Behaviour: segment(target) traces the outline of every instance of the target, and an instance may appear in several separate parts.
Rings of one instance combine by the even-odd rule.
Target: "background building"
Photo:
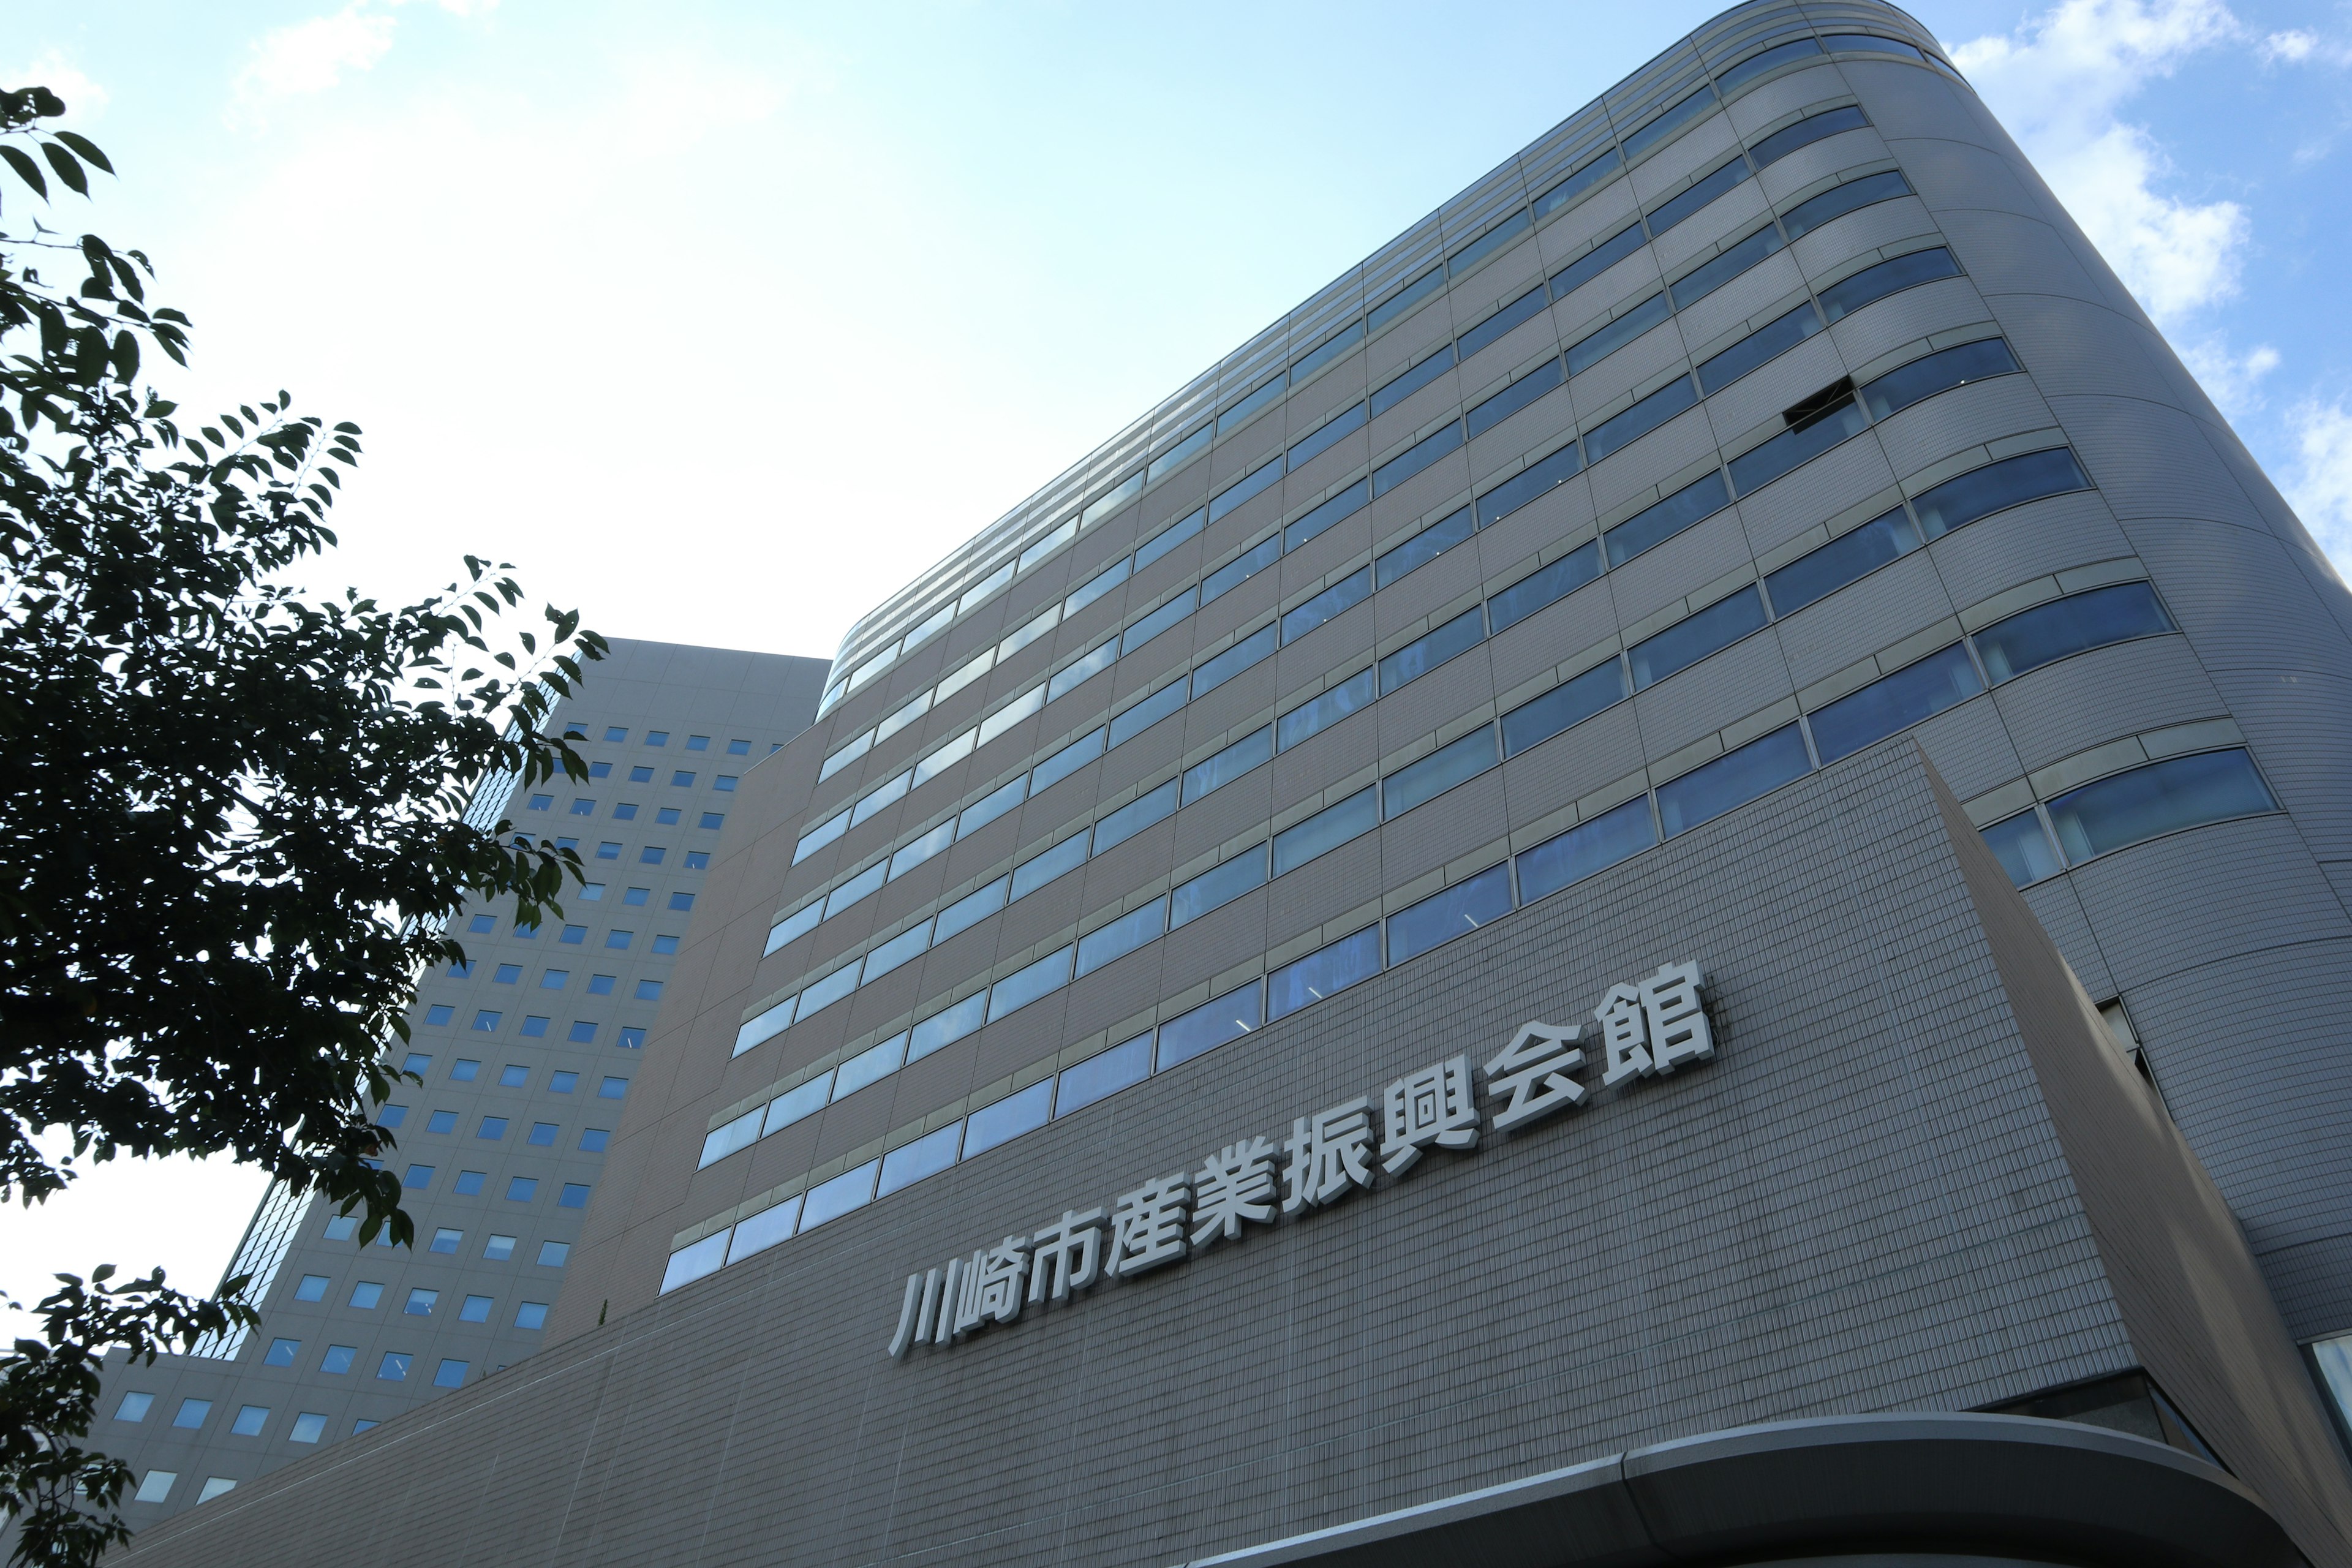
[[[492,1375],[537,1350],[625,1105],[642,1078],[643,1047],[742,776],[808,721],[822,686],[824,661],[619,639],[553,719],[571,731],[593,776],[514,794],[511,778],[485,788],[476,812],[577,847],[594,881],[564,896],[565,923],[529,932],[495,909],[467,913],[457,924],[469,963],[429,977],[420,991],[405,1066],[424,1081],[401,1087],[378,1118],[396,1132],[415,1250],[357,1244],[358,1217],[273,1184],[227,1272],[251,1274],[260,1326],[146,1367],[110,1361],[96,1442],[132,1463],[140,1486],[125,1514],[136,1524],[166,1517],[457,1387]]]
[[[540,1355],[362,1441],[367,1466],[298,1468],[142,1540],[133,1562],[290,1561],[361,1534],[360,1555],[679,1562],[1391,1560],[1533,1531],[1550,1562],[1647,1562],[1895,1544],[2110,1562],[2352,1561],[2352,1483],[2304,1357],[2352,1327],[2352,1119],[2329,1071],[2352,971],[2341,883],[2352,599],[2188,374],[1924,30],[1890,6],[1769,0],[1726,12],[1243,347],[860,623],[836,659],[817,722],[744,782]],[[1580,1102],[1520,1124],[1512,1076],[1554,1060]],[[1050,1258],[1083,1231],[1122,1269],[1052,1299]],[[1701,973],[1714,1053],[1685,1027]],[[422,1521],[394,1497],[464,1497]]]

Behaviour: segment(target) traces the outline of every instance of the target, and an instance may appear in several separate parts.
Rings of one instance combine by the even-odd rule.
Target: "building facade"
[[[124,1514],[137,1529],[511,1365],[538,1350],[629,1094],[641,1091],[645,1043],[742,776],[808,722],[822,688],[824,661],[618,639],[554,715],[593,772],[516,793],[511,778],[484,787],[478,814],[578,848],[593,880],[566,893],[561,927],[520,930],[508,910],[469,910],[455,927],[468,963],[430,976],[419,991],[404,1066],[419,1081],[401,1085],[378,1116],[394,1133],[415,1248],[357,1242],[358,1216],[273,1184],[227,1272],[249,1274],[261,1324],[143,1367],[110,1359],[95,1443],[131,1463],[139,1483]]]
[[[2352,597],[2176,357],[1923,28],[1885,5],[1759,0],[1700,28],[1191,384],[853,628],[812,726],[743,782],[538,1355],[351,1444],[352,1465],[299,1465],[142,1539],[132,1562],[289,1562],[333,1545],[371,1561],[799,1562],[1728,1562],[1873,1548],[2112,1563],[2352,1562],[2352,1485],[2325,1392],[2352,1320],[2352,1117],[2328,1068],[2352,976],[2346,777]],[[464,1498],[419,1521],[393,1497]]]

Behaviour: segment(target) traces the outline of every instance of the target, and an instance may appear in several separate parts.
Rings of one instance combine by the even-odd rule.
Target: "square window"
[[[404,1309],[404,1315],[431,1315],[437,1301],[437,1290],[419,1287],[412,1289],[406,1300]]]
[[[513,984],[519,982],[521,971],[520,965],[513,963],[502,963],[497,966],[492,978],[494,984]]]
[[[514,1203],[528,1203],[534,1198],[538,1183],[536,1178],[522,1176],[510,1177],[506,1192],[506,1200]]]
[[[263,1358],[263,1364],[273,1366],[292,1366],[298,1357],[300,1341],[279,1338],[273,1340],[268,1350]]]
[[[678,950],[680,939],[674,935],[662,934],[655,936],[652,942],[652,951],[657,955],[674,955]]]
[[[640,887],[632,887],[625,889],[624,900],[625,904],[630,906],[645,906],[650,901],[651,889]]]
[[[545,1122],[534,1122],[528,1136],[528,1143],[534,1146],[553,1146],[556,1142],[560,1129],[559,1124]]]
[[[294,1297],[297,1301],[314,1302],[323,1300],[330,1282],[328,1277],[316,1275],[304,1275],[299,1282]]]
[[[484,1191],[487,1178],[485,1173],[468,1170],[461,1171],[455,1186],[457,1195],[478,1195]]]
[[[210,1477],[204,1482],[196,1500],[199,1504],[233,1490],[236,1484],[235,1479],[220,1477]]]
[[[353,1422],[352,1435],[357,1436],[375,1427],[379,1423],[373,1420],[360,1417]]]
[[[641,849],[640,864],[658,865],[662,863],[666,856],[666,848],[662,847],[646,846]]]
[[[478,1139],[493,1141],[502,1140],[508,1129],[508,1118],[486,1115],[481,1119],[477,1134]]]
[[[141,1482],[133,1497],[133,1501],[159,1503],[166,1500],[177,1477],[177,1472],[157,1469],[150,1469]]]
[[[608,995],[613,994],[616,982],[616,977],[607,974],[592,974],[588,986],[588,994],[592,995]]]
[[[353,1310],[372,1310],[379,1304],[384,1288],[380,1282],[359,1281],[354,1283],[347,1304]]]
[[[338,1375],[348,1373],[352,1367],[356,1354],[356,1347],[331,1344],[323,1355],[320,1369],[322,1374]]]
[[[360,1222],[358,1215],[338,1215],[329,1218],[325,1229],[325,1238],[333,1241],[347,1241],[353,1238]]]
[[[562,1268],[568,1258],[569,1244],[552,1241],[541,1243],[538,1257],[538,1266],[547,1268]]]
[[[533,811],[547,811],[551,809],[553,798],[551,795],[542,794],[534,794],[528,798],[527,809]]]
[[[548,1087],[550,1093],[571,1094],[576,1088],[579,1075],[576,1071],[562,1070],[551,1073]],[[593,1025],[590,1031],[593,1037]]]
[[[562,737],[566,740],[574,739],[587,739],[586,731],[577,722],[570,722],[565,725],[562,732]]]
[[[483,1009],[477,1012],[471,1026],[474,1030],[483,1032],[497,1032],[503,1014],[496,1010]]]
[[[397,1128],[404,1121],[407,1107],[395,1104],[388,1104],[379,1108],[377,1125],[388,1128]]]
[[[518,1329],[535,1330],[543,1328],[549,1307],[544,1303],[525,1301],[518,1304],[513,1325]]]
[[[720,774],[714,777],[712,788],[716,791],[725,793],[736,791],[739,779],[734,775]]]
[[[694,772],[684,770],[675,770],[670,783],[672,787],[691,787],[695,783],[696,775]]]
[[[591,1191],[591,1184],[567,1183],[562,1185],[559,1197],[559,1206],[568,1208],[584,1208],[588,1202]]]
[[[379,1380],[393,1381],[405,1381],[413,1358],[409,1353],[386,1352],[381,1360],[376,1376]]]
[[[436,1387],[452,1388],[461,1386],[467,1373],[469,1363],[462,1360],[444,1359],[439,1362],[433,1382]]]
[[[259,1436],[264,1429],[269,1414],[269,1407],[248,1405],[241,1406],[231,1426],[231,1434],[241,1436]]]
[[[453,1062],[449,1076],[451,1080],[459,1082],[473,1081],[478,1078],[481,1065],[478,1058],[459,1058]]]
[[[425,1021],[428,1026],[446,1026],[451,1023],[454,1016],[453,1005],[446,1004],[436,1004],[429,1006],[426,1013]]]
[[[616,820],[632,821],[635,819],[639,808],[635,803],[619,803],[614,807],[613,816]]]
[[[644,1047],[646,1031],[641,1027],[631,1027],[622,1029],[616,1041],[618,1047],[629,1049],[640,1049]]]
[[[562,929],[559,940],[562,944],[577,945],[583,943],[588,930],[583,926],[567,924]]]
[[[607,727],[603,739],[608,743],[621,743],[625,742],[628,731],[625,727]]]
[[[488,1322],[494,1299],[482,1295],[468,1295],[463,1300],[458,1321],[468,1322]]]
[[[619,841],[604,841],[600,843],[595,853],[595,858],[602,860],[616,860],[620,858],[623,847]]]
[[[567,1038],[570,1043],[593,1043],[598,1026],[593,1021],[575,1020],[570,1026]]]
[[[532,940],[536,938],[540,928],[536,925],[525,925],[518,923],[513,929],[512,935],[519,940]]]
[[[726,748],[727,754],[739,756],[750,754],[751,743],[747,739],[730,739]]]
[[[602,901],[605,885],[602,883],[589,882],[582,885],[579,890],[579,896],[582,901]]]
[[[599,1098],[618,1100],[625,1098],[628,1081],[626,1078],[607,1076],[602,1079],[598,1092]]]
[[[502,1068],[499,1081],[501,1087],[517,1088],[523,1087],[528,1081],[529,1068],[522,1065],[509,1063]]]
[[[202,1427],[211,1406],[209,1399],[183,1398],[172,1423],[174,1428],[196,1429]]]
[[[483,1257],[488,1260],[507,1260],[513,1257],[518,1239],[512,1237],[494,1234],[488,1238]]]
[[[595,805],[594,800],[587,797],[576,797],[570,808],[570,814],[577,816],[587,816],[593,815]]]
[[[605,1151],[608,1145],[610,1134],[609,1130],[593,1128],[583,1129],[578,1147],[584,1152],[600,1152]]]
[[[647,746],[658,748],[667,745],[669,738],[669,732],[663,731],[647,731],[645,742]]]
[[[115,1414],[115,1420],[135,1423],[143,1421],[152,1405],[153,1395],[148,1393],[130,1392],[123,1395]]]
[[[682,819],[682,809],[677,807],[662,807],[656,811],[656,822],[658,826],[678,826]]]
[[[571,837],[557,837],[554,841],[558,850],[569,850],[576,852],[579,847],[579,838]]]
[[[640,979],[635,983],[634,994],[635,1000],[657,1000],[661,995],[664,983],[656,980]]]
[[[437,1227],[427,1250],[434,1254],[455,1255],[458,1252],[463,1235],[462,1230],[447,1227]]]
[[[453,1110],[435,1110],[428,1119],[426,1131],[431,1133],[446,1134],[453,1131],[457,1124],[457,1113]]]
[[[589,765],[589,777],[593,780],[600,780],[610,776],[613,764],[608,762],[592,762]]]
[[[604,945],[607,950],[626,950],[632,943],[634,932],[629,931],[614,929],[608,931]]]
[[[551,990],[562,990],[568,983],[570,971],[562,969],[548,969],[543,973],[539,988]]]
[[[452,963],[449,967],[449,973],[452,978],[461,979],[469,976],[474,967],[474,963],[470,960],[459,960]]]
[[[692,892],[674,891],[668,895],[667,907],[670,910],[678,912],[690,911],[694,905],[695,896]]]
[[[716,812],[705,812],[700,814],[698,824],[700,829],[716,831],[723,826],[724,814]]]
[[[323,1435],[327,1418],[323,1413],[300,1413],[289,1429],[289,1441],[299,1444],[314,1445],[319,1442]]]
[[[421,1077],[430,1067],[433,1058],[427,1054],[411,1052],[404,1058],[402,1071]]]
[[[403,1187],[413,1190],[421,1190],[429,1186],[435,1172],[435,1167],[427,1164],[415,1163],[409,1166],[404,1175]]]
[[[522,1037],[539,1037],[546,1035],[551,1020],[547,1016],[526,1016],[520,1033]]]
[[[683,749],[689,751],[707,751],[711,738],[704,735],[689,735]]]
[[[379,1247],[389,1249],[394,1246],[391,1230],[388,1226],[378,1229],[373,1244]]]
[[[632,768],[629,777],[629,781],[635,784],[645,784],[652,782],[655,769],[648,765],[640,765]]]
[[[477,914],[472,916],[468,923],[468,932],[477,934],[489,932],[494,929],[495,918],[488,914]]]
[[[708,868],[710,858],[709,851],[688,851],[684,859],[684,868],[689,870],[703,870]]]

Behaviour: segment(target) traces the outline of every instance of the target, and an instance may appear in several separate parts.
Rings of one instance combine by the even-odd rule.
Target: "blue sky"
[[[216,0],[207,5],[16,1],[0,73],[56,87],[121,175],[43,218],[144,248],[197,328],[194,370],[173,389],[199,409],[290,389],[303,406],[364,426],[368,458],[336,513],[344,548],[309,573],[313,586],[407,597],[447,580],[467,551],[515,562],[526,586],[607,633],[828,656],[849,621],[1192,374],[1720,7],[1681,0],[1630,7],[1495,3],[1197,5],[597,4],[593,0]],[[2262,0],[2077,0],[2025,7],[1954,1],[1916,5],[2193,367],[2340,565],[2352,564],[2352,324],[2340,302],[2352,233],[2352,5]],[[243,1172],[108,1172],[37,1215],[0,1215],[0,1288],[22,1294],[52,1268],[163,1260],[200,1284],[225,1262],[259,1185]]]

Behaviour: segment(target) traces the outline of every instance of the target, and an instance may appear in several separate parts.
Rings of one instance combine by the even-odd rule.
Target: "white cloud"
[[[2352,577],[2352,412],[2341,399],[2324,404],[2314,398],[2302,403],[2290,416],[2289,424],[2297,447],[2295,479],[2286,488],[2289,500],[2342,574]]]
[[[11,89],[38,84],[50,88],[67,106],[68,113],[61,123],[68,127],[84,125],[101,114],[110,98],[104,89],[73,65],[57,49],[47,50],[28,64],[6,71],[0,83]]]
[[[333,15],[316,17],[269,32],[254,44],[250,57],[236,85],[239,102],[250,106],[271,99],[319,93],[335,86],[347,71],[366,71],[390,49],[396,21],[392,16],[368,14],[362,4],[354,4]]]
[[[2280,364],[2282,355],[2269,344],[2260,344],[2242,354],[2232,353],[2224,339],[2217,334],[2195,342],[2179,345],[2177,352],[2222,413],[2233,421],[2242,418],[2263,405],[2258,384]]]
[[[2317,35],[2300,29],[2272,33],[2259,46],[2259,51],[2266,61],[2299,62],[2310,57],[2319,44]]]
[[[2242,37],[2243,29],[2220,0],[2067,0],[2007,36],[1990,36],[1952,47],[1952,56],[2033,161],[2062,201],[2158,323],[2169,325],[2234,293],[2248,226],[2245,211],[2235,202],[2192,203],[2162,194],[2155,187],[2169,165],[2148,132],[2120,118],[2121,107],[2147,82],[2170,75],[2188,56]]]

